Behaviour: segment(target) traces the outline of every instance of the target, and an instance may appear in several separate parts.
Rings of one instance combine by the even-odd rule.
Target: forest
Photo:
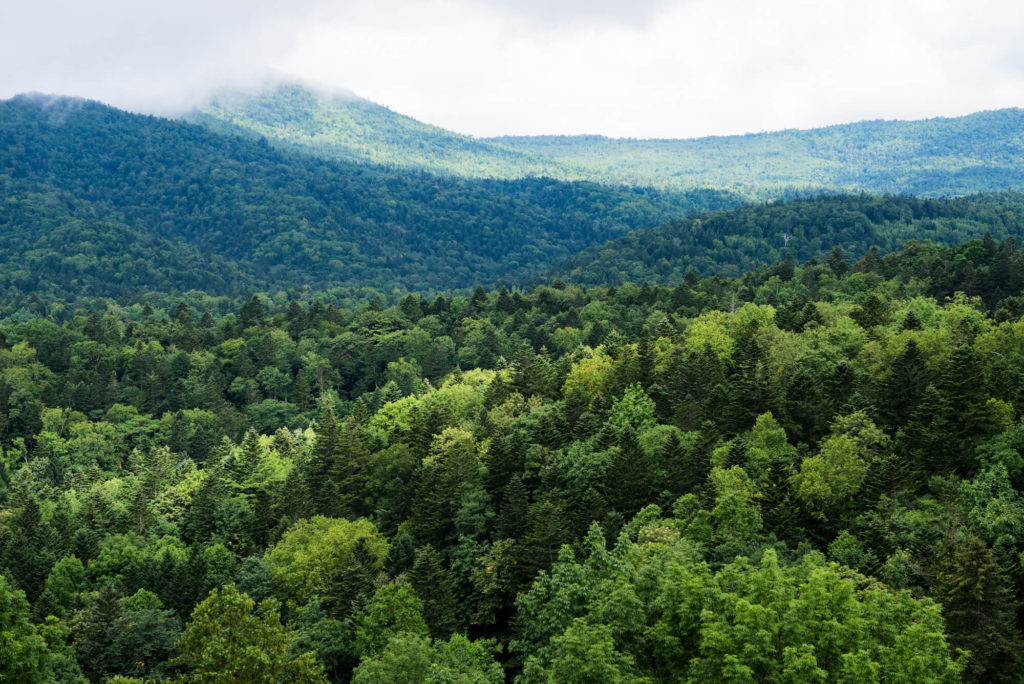
[[[547,276],[587,285],[644,281],[667,283],[680,281],[690,269],[702,274],[740,277],[749,270],[791,258],[799,262],[814,258],[822,261],[836,245],[850,254],[862,254],[872,248],[883,254],[898,251],[910,240],[951,246],[989,235],[998,240],[1011,236],[1019,236],[1024,225],[1024,195],[1017,193],[996,193],[935,200],[908,196],[850,195],[830,195],[743,206],[734,209],[701,213],[651,229],[639,230],[582,251],[548,272]]]
[[[638,228],[653,227],[694,211],[736,206],[740,200],[732,193],[710,190],[671,192],[532,178],[518,180],[462,179],[368,165],[325,161],[271,147],[266,139],[218,134],[193,124],[125,112],[90,101],[21,95],[0,103],[0,290],[6,298],[37,293],[42,297],[138,295],[148,291],[185,292],[192,289],[221,294],[299,287],[373,286],[380,290],[456,289],[515,280],[553,265],[584,248]]]
[[[298,84],[282,83],[252,92],[232,91],[218,93],[207,102],[184,115],[181,119],[218,131],[266,138],[271,144],[324,159],[371,163],[390,167],[422,170],[442,175],[512,179],[541,176],[566,180],[597,180],[581,170],[574,173],[569,166],[538,155],[483,141],[421,122],[349,93],[323,93]]]
[[[618,185],[683,190],[699,188],[727,189],[751,200],[777,199],[807,192],[833,191],[908,194],[934,198],[984,192],[1024,191],[1022,134],[1024,130],[1024,109],[1008,109],[980,112],[966,116],[909,121],[865,121],[806,130],[792,130],[684,139],[607,138],[597,135],[475,138],[426,124],[349,93],[327,93],[293,82],[248,91],[229,91],[216,94],[182,118],[213,130],[266,138],[271,145],[329,160],[370,163],[453,176],[513,179],[538,176]]]
[[[894,254],[831,250],[826,259],[784,260],[739,274],[588,286],[556,279],[529,288],[478,289],[464,296],[381,293],[360,301],[273,291],[239,299],[201,295],[46,304],[34,315],[7,316],[0,325],[0,648],[0,680],[23,682],[265,681],[330,682],[991,682],[1019,680],[1024,618],[1024,252],[1014,239],[986,236],[954,247],[915,242]]]
[[[564,136],[505,136],[486,140],[518,151],[533,153],[588,172],[591,179],[657,187],[713,187],[733,190],[751,198],[770,199],[793,190],[861,191],[939,197],[983,192],[1024,190],[1020,161],[1023,153],[1024,109],[1009,108],[950,118],[937,118],[911,121],[889,120],[864,121],[806,130],[788,130],[686,139],[652,139],[608,138],[596,135]]]

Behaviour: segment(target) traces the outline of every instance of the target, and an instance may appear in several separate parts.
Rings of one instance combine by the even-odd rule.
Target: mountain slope
[[[281,84],[255,93],[229,92],[220,94],[209,103],[186,115],[185,120],[223,131],[246,131],[266,138],[274,145],[310,154],[324,159],[363,162],[470,177],[515,178],[538,176],[579,179],[588,174],[572,172],[558,163],[535,154],[488,143],[415,120],[352,94],[325,94],[294,84]]]
[[[22,96],[0,103],[0,173],[7,203],[19,204],[19,214],[4,213],[8,248],[0,256],[0,271],[20,266],[33,246],[28,236],[51,235],[46,225],[67,227],[78,221],[100,221],[110,229],[88,240],[69,230],[66,239],[41,245],[48,263],[82,263],[91,243],[117,247],[105,277],[92,279],[102,293],[115,295],[176,285],[175,290],[201,287],[217,293],[253,286],[270,289],[294,286],[371,286],[379,288],[455,288],[516,278],[563,260],[581,249],[633,229],[657,225],[692,210],[734,205],[737,199],[727,194],[705,191],[682,194],[535,179],[513,181],[456,179],[325,161],[272,149],[265,141],[218,134],[190,124],[124,112],[92,102]],[[117,256],[139,249],[151,251],[151,267],[165,275],[158,279],[118,277]],[[41,283],[57,290],[80,292],[73,270],[55,269],[53,282]],[[46,222],[32,217],[35,210],[46,213]]]
[[[868,121],[824,128],[681,140],[612,139],[598,136],[499,137],[489,141],[584,169],[596,179],[669,187],[713,186],[738,190],[760,197],[776,196],[786,188],[852,190],[937,196],[1024,189],[1024,109],[1004,109],[955,118],[939,118],[916,121]]]
[[[798,264],[812,258],[824,259],[836,245],[849,254],[860,255],[875,245],[884,253],[897,251],[909,240],[928,241],[941,245],[953,245],[990,234],[997,239],[1024,237],[1024,194],[1006,193],[951,199],[922,199],[909,197],[841,195],[745,206],[730,210],[717,211],[647,230],[640,230],[583,251],[546,275],[584,284],[615,284],[626,281],[679,282],[691,269],[702,275],[719,274],[735,277],[760,266],[783,261],[788,252]]]

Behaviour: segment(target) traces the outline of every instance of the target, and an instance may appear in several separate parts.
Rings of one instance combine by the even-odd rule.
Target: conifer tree
[[[1006,578],[981,540],[972,537],[957,545],[941,564],[938,577],[939,597],[944,607],[943,614],[952,646],[971,651],[967,669],[968,677],[975,681],[1008,682],[1019,680],[1024,641],[1015,624],[1013,593]]]
[[[443,564],[440,554],[430,544],[417,548],[415,562],[409,573],[409,582],[422,602],[424,618],[433,637],[444,638],[457,629],[457,609],[450,574]]]

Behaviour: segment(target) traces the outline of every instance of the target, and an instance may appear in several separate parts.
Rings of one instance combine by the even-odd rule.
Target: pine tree
[[[943,430],[953,442],[949,445],[953,462],[949,464],[960,474],[970,474],[975,468],[973,453],[974,446],[986,437],[986,409],[987,395],[981,362],[973,348],[965,343],[954,350],[941,376],[938,388],[942,395],[945,412],[939,416]]]
[[[246,433],[241,446],[234,455],[229,468],[232,479],[239,484],[243,484],[255,472],[263,458],[263,448],[259,440],[259,436],[254,429],[249,429]]]
[[[458,625],[456,617],[457,609],[450,574],[443,564],[440,554],[431,546],[426,545],[416,549],[416,560],[409,574],[409,582],[423,603],[423,615],[432,636],[443,639],[456,630]]]
[[[43,519],[37,497],[32,493],[19,495],[20,510],[14,515],[11,528],[11,536],[4,555],[2,565],[8,568],[16,581],[19,588],[25,592],[30,602],[34,602],[43,590],[46,579],[55,561],[51,540],[51,530]]]
[[[305,467],[306,471],[305,483],[315,512],[329,517],[337,513],[337,505],[334,475],[338,472],[341,443],[340,426],[332,401],[326,401],[316,428],[316,435],[311,455]]]
[[[968,649],[971,653],[966,671],[972,681],[1008,682],[1018,681],[1023,663],[1021,657],[1023,642],[1015,624],[1013,592],[1007,580],[993,559],[989,550],[979,539],[973,537],[958,545],[941,565],[937,581],[940,599],[944,605],[943,615],[952,647]]]
[[[879,384],[878,414],[886,424],[892,427],[899,427],[908,421],[921,400],[924,390],[929,384],[927,367],[915,340],[910,339],[904,348],[893,360]]]
[[[625,424],[617,436],[618,447],[614,453],[608,473],[606,486],[609,504],[628,518],[642,507],[650,503],[653,483],[651,463],[638,442],[636,432],[632,425]]]
[[[834,275],[841,278],[849,271],[849,264],[845,259],[843,250],[837,245],[832,250],[826,261],[826,265],[831,269]]]
[[[401,532],[396,538],[390,549],[388,556],[388,573],[394,578],[410,571],[414,564],[416,556],[411,537],[407,532]]]
[[[301,369],[296,372],[290,394],[290,401],[294,404],[302,411],[309,410],[313,405],[312,389],[307,375],[305,371]]]
[[[644,388],[649,387],[653,379],[654,360],[655,361],[653,344],[648,330],[645,328],[642,332],[638,343],[637,354],[638,376],[638,380]]]
[[[354,418],[350,418],[339,436],[338,448],[330,476],[334,486],[336,498],[335,506],[342,517],[357,517],[370,514],[372,510],[367,510],[364,505],[365,491],[368,475],[370,451],[366,431]]]
[[[529,505],[528,494],[520,476],[514,475],[508,482],[503,491],[500,512],[499,530],[503,537],[516,539],[523,535],[526,529]]]

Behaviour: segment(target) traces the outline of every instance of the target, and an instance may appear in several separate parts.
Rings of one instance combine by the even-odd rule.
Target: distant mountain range
[[[774,197],[788,190],[836,190],[907,194],[931,197],[960,195],[981,192],[1024,189],[1024,110],[1015,108],[984,112],[956,118],[939,118],[916,121],[868,121],[815,129],[679,140],[610,139],[599,136],[494,137],[488,141],[586,170],[592,179],[662,187],[707,186],[732,189],[753,197]]]
[[[653,227],[690,212],[739,204],[737,196],[717,191],[666,192],[537,178],[515,180],[463,179],[347,162],[333,162],[271,148],[264,139],[220,134],[189,123],[129,113],[89,101],[21,95],[0,104],[0,292],[111,295],[196,289],[220,293],[300,287],[370,286],[379,289],[452,289],[518,279],[553,265],[587,247],[642,227]]]
[[[1019,194],[990,192],[1024,188],[1024,112],[1012,110],[910,123],[873,122],[816,130],[684,141],[640,141],[597,138],[507,138],[483,142],[418,122],[353,96],[325,96],[294,86],[281,86],[259,95],[221,95],[181,121],[128,113],[95,102],[48,96],[20,96],[0,103],[0,306],[27,297],[134,296],[147,291],[229,294],[297,288],[367,287],[382,291],[449,290],[559,276],[586,284],[641,280],[672,282],[690,271],[736,275],[791,254],[794,259],[823,258],[836,244],[855,256],[874,245],[886,252],[913,238],[951,245],[989,232],[997,238],[1024,235],[1024,202]],[[807,198],[808,193],[850,189],[937,195],[989,191],[985,196],[939,201],[859,195]],[[792,195],[803,199],[763,202]]]
[[[561,179],[583,179],[589,175],[581,170],[569,172],[570,164],[555,162],[540,155],[486,142],[421,122],[349,93],[323,93],[293,84],[280,84],[257,92],[226,91],[217,95],[208,103],[184,115],[184,120],[200,124],[217,131],[261,136],[277,146],[310,154],[323,159],[359,162],[469,177],[506,179],[539,176]]]
[[[468,177],[513,178],[536,176],[663,188],[725,188],[759,200],[827,190],[909,194],[930,197],[1024,189],[1024,109],[1008,109],[977,113],[968,116],[911,121],[868,121],[815,129],[689,139],[615,139],[598,136],[544,136],[477,139],[425,124],[349,93],[330,95],[293,84],[283,84],[248,93],[224,92],[184,118],[221,131],[235,131],[264,137],[273,144],[327,159],[366,162]]]

